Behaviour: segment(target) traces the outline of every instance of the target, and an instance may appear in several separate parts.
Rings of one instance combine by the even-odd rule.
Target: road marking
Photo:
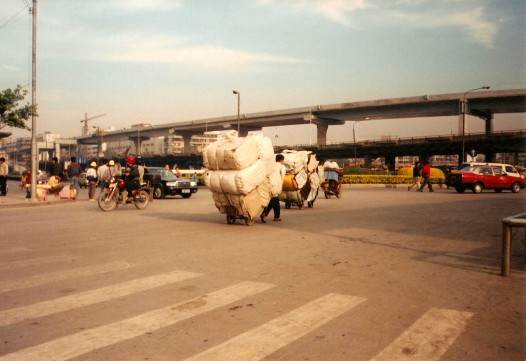
[[[432,361],[441,359],[443,355],[455,340],[463,331],[468,321],[473,315],[473,313],[454,310],[432,308],[427,312],[410,327],[406,330],[393,342],[375,357],[370,361],[390,361],[421,360]]]
[[[172,283],[200,276],[200,274],[182,271],[174,271],[130,281],[119,284],[67,296],[56,299],[19,307],[3,311],[0,311],[0,326],[9,325],[27,319],[41,317],[109,300]]]
[[[124,269],[128,268],[130,265],[125,262],[112,262],[95,266],[90,266],[67,270],[60,271],[37,275],[21,280],[0,282],[0,292],[5,292],[20,289],[32,287],[76,277],[88,276]]]
[[[104,347],[165,327],[172,325],[178,322],[229,304],[249,296],[262,292],[275,286],[271,284],[252,282],[242,282],[232,286],[183,302],[143,314],[138,316],[63,337],[0,357],[0,361],[18,361],[37,360],[41,361],[50,360],[56,361],[67,360],[95,350]]]
[[[210,361],[237,360],[250,361],[260,360],[286,345],[294,341],[342,314],[366,300],[365,298],[336,294],[329,294],[323,297],[262,325],[188,359],[185,361]]]
[[[54,256],[39,258],[28,259],[13,261],[5,262],[0,265],[0,270],[9,270],[15,268],[20,268],[48,263],[55,263],[73,259],[73,256],[63,255],[57,255],[59,256]]]

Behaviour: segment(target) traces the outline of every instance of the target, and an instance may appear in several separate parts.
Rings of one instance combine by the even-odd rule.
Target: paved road
[[[459,194],[441,188],[434,193],[407,192],[404,188],[346,188],[341,199],[318,199],[312,209],[282,209],[283,222],[228,225],[213,205],[210,193],[204,188],[189,199],[155,200],[145,212],[128,206],[106,214],[89,202],[83,189],[79,201],[44,207],[0,208],[0,360],[114,360],[357,360],[443,360],[525,360],[525,293],[526,275],[523,257],[513,257],[511,278],[500,277],[500,256],[501,218],[525,211],[526,192],[517,194],[488,192]],[[521,242],[514,242],[514,251],[522,250]]]

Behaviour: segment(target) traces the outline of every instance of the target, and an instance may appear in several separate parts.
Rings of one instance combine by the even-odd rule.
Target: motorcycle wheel
[[[135,207],[140,210],[144,209],[148,206],[149,202],[149,194],[146,190],[142,189],[141,189],[135,197],[134,202]]]
[[[102,192],[99,197],[98,200],[98,205],[101,210],[106,212],[114,210],[117,206],[117,200],[113,197],[111,193]]]

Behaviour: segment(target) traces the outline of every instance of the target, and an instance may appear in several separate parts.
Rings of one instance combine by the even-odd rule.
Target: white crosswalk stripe
[[[63,337],[0,357],[0,361],[52,360],[56,361],[67,360],[97,349],[150,332],[229,304],[244,298],[272,288],[275,285],[247,281],[183,302],[153,311],[131,318]]]
[[[440,360],[443,355],[454,341],[463,331],[467,322],[473,315],[473,313],[446,309],[439,309],[433,308],[416,321],[413,325],[404,332],[392,343],[370,361],[389,361],[422,360],[431,361]]]
[[[273,284],[245,281],[209,293],[198,297],[118,321],[73,334],[67,335],[0,356],[0,361],[54,360],[63,361],[164,328],[273,288]],[[185,361],[221,361],[225,360],[254,361],[265,358],[368,300],[363,297],[330,293],[272,320],[240,334],[209,349],[189,357]],[[432,308],[418,319],[397,338],[369,361],[403,361],[416,360],[439,361],[464,330],[473,313],[446,309]],[[60,313],[103,302],[107,302],[174,283],[202,276],[198,273],[174,270],[167,272],[45,301],[0,311],[0,326],[18,327],[17,322]],[[42,285],[53,282],[114,271],[129,267],[127,262],[113,262],[104,264],[44,274],[10,282],[0,282],[0,292]],[[34,259],[26,264],[38,264]],[[373,325],[370,333],[375,333]]]
[[[328,322],[366,300],[365,298],[336,294],[329,294],[321,298],[288,313],[263,325],[186,360],[189,361],[217,361],[232,360],[255,361],[263,358]]]
[[[90,276],[128,268],[130,265],[126,262],[111,262],[100,265],[83,267],[69,270],[60,271],[37,275],[21,280],[8,281],[0,282],[0,292],[4,292],[37,286],[40,286],[47,283],[55,282],[81,276]]]
[[[200,276],[200,274],[182,271],[174,271],[130,281],[123,283],[102,288],[71,295],[56,299],[33,304],[3,311],[0,311],[0,326],[4,326],[27,319],[40,317],[110,300],[168,284]]]
[[[66,255],[59,255],[55,256],[27,259],[1,263],[0,266],[0,270],[10,270],[18,268],[25,268],[31,266],[44,264],[49,263],[56,263],[65,261],[70,259],[73,257]]]

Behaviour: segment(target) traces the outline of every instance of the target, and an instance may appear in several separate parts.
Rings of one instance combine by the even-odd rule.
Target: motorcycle
[[[340,199],[342,193],[341,184],[339,181],[333,180],[325,180],[322,184],[321,186],[324,192],[325,198],[329,199],[333,195]]]
[[[150,194],[149,187],[146,185],[132,191],[132,197],[131,202],[128,203],[126,185],[125,181],[119,178],[114,178],[106,187],[100,195],[98,199],[98,206],[103,211],[111,211],[115,209],[120,205],[125,205],[129,203],[133,203],[137,209],[142,210],[146,208],[150,201]]]

